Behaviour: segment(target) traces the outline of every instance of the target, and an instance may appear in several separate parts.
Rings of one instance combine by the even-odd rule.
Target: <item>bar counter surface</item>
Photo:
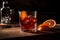
[[[51,39],[57,39],[55,38],[60,39],[60,37],[58,37],[60,34],[60,29],[56,30],[54,29],[50,31],[45,31],[34,33],[30,33],[21,31],[20,27],[14,27],[12,28],[8,28],[0,29],[0,39],[11,38],[22,38],[22,39],[26,38],[27,40],[27,37],[31,39],[31,38],[34,39],[34,38],[37,39],[45,39],[43,38],[48,39],[48,38]]]

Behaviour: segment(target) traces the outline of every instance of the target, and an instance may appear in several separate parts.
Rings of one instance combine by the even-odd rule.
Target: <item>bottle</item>
[[[1,22],[1,10],[0,11],[0,24]],[[1,5],[0,8],[1,9]]]
[[[2,6],[1,10],[0,8],[1,13],[0,11],[1,17],[1,23],[6,24],[10,23],[11,18],[10,15],[10,7],[8,5],[8,1],[3,1]]]
[[[14,24],[14,17],[15,13],[14,15],[15,10],[14,9],[10,9],[10,13],[11,21],[10,19],[11,22],[9,23]]]

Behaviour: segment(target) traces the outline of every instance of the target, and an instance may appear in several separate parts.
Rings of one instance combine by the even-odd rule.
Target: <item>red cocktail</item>
[[[36,21],[37,23],[36,15],[36,11],[34,12],[23,11],[19,12],[21,13],[20,16],[20,23],[21,25],[20,26],[22,31],[35,32],[37,31],[37,26]]]

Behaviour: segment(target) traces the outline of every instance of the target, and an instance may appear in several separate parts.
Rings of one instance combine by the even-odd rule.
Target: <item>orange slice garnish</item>
[[[21,16],[20,16],[23,21],[26,17],[27,19],[27,11],[22,11],[21,14]]]
[[[52,19],[48,19],[50,20],[46,20],[46,21],[42,23],[44,24],[48,24],[49,28],[54,28],[56,24],[56,21]]]
[[[50,28],[49,29],[48,24],[40,24],[38,27],[38,31],[49,30]]]

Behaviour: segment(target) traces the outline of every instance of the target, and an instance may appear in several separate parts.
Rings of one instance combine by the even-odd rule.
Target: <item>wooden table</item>
[[[4,39],[4,38],[15,38],[15,37],[28,37],[28,36],[31,37],[31,36],[34,36],[34,37],[38,35],[41,36],[41,35],[48,35],[49,36],[50,34],[60,33],[60,30],[54,30],[54,31],[42,31],[42,32],[38,32],[38,33],[28,33],[28,32],[23,32],[23,31],[21,31],[20,27],[14,27],[14,28],[5,28],[5,29],[0,29],[0,39]],[[49,34],[49,35],[48,34]],[[45,38],[45,37],[44,38]]]
[[[4,28],[8,27],[12,28],[10,27],[16,27],[20,25],[18,24],[0,24],[0,28]]]
[[[20,27],[16,27],[14,28],[10,28],[0,29],[0,38],[7,38],[18,37],[29,36],[36,35],[36,34],[24,32],[21,31]]]
[[[6,26],[8,24],[0,24],[0,26]]]

